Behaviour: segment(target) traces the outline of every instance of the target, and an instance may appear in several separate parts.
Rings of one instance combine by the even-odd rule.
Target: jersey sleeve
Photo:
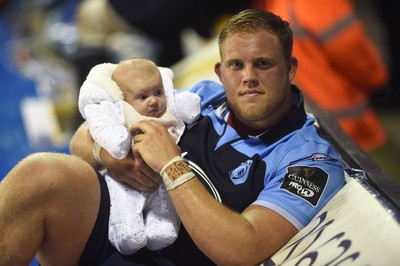
[[[207,80],[204,80],[194,85],[192,88],[188,89],[184,89],[178,90],[178,94],[184,91],[188,91],[196,94],[200,96],[201,100],[200,107],[201,105],[201,114],[204,115],[215,109],[210,107],[212,107],[214,103],[218,102],[220,100],[225,98],[225,93],[224,89],[222,85],[216,82]]]
[[[287,147],[275,156],[269,157],[267,161],[267,165],[273,165],[271,171],[268,171],[265,180],[265,185],[254,204],[260,205],[274,210],[286,219],[299,230],[303,228],[322,208],[344,184],[344,170],[340,159],[337,153],[328,143],[302,139],[301,145]]]

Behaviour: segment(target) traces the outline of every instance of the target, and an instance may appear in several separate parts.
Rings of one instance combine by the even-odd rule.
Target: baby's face
[[[132,105],[136,111],[138,111],[142,115],[152,117],[161,117],[165,113],[167,105],[167,101],[165,93],[163,87],[161,79],[160,82],[151,82],[139,88],[133,88],[124,92],[125,101]]]
[[[163,86],[161,75],[156,65],[151,61],[143,59],[129,59],[118,64],[113,73],[112,77],[123,92],[124,100],[128,103],[142,115],[152,117],[161,117],[166,111],[167,105],[167,101]]]

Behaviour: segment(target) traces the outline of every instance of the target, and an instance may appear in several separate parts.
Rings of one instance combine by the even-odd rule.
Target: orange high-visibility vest
[[[264,9],[273,12],[289,22],[294,34],[294,46],[293,55],[298,58],[299,64],[294,81],[305,94],[317,103],[326,111],[333,115],[343,129],[363,150],[368,151],[378,148],[386,142],[386,133],[376,113],[369,105],[369,94],[382,88],[388,81],[388,70],[376,48],[366,34],[361,21],[356,17],[354,7],[350,1],[344,0],[265,0]]]

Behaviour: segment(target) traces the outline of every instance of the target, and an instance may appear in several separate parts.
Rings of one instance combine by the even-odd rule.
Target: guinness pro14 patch
[[[289,166],[286,174],[285,174],[283,182],[279,188],[284,189],[293,194],[302,198],[311,204],[311,205],[316,206],[326,186],[328,179],[328,175],[325,171],[318,167],[302,166]]]

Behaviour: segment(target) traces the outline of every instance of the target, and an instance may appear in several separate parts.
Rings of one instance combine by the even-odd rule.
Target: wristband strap
[[[100,155],[102,147],[96,142],[94,142],[93,150],[93,154],[94,158],[100,165],[104,167],[105,165],[104,166],[104,162],[101,158]]]
[[[160,173],[166,186],[167,190],[171,190],[193,178],[195,175],[191,170],[191,169],[184,160],[181,156],[177,156],[173,158],[161,169]]]
[[[189,173],[184,174],[178,178],[176,180],[172,181],[169,179],[165,179],[163,178],[167,191],[171,190],[179,186],[188,181],[194,177],[195,177],[195,174],[193,172],[189,172]]]

